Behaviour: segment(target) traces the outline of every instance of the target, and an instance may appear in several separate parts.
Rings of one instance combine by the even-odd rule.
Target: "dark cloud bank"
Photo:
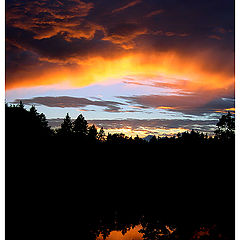
[[[173,0],[150,0],[146,1],[136,0],[113,1],[107,0],[100,1],[62,0],[57,1],[41,0],[25,0],[21,1],[6,0],[6,43],[7,47],[6,72],[7,77],[6,82],[7,86],[13,81],[21,81],[22,78],[17,78],[13,73],[29,72],[32,60],[36,63],[33,71],[40,71],[44,67],[52,67],[53,62],[56,68],[59,63],[68,64],[74,58],[85,60],[92,56],[100,56],[104,58],[110,58],[123,53],[143,51],[162,51],[173,50],[190,55],[197,51],[203,51],[207,49],[213,49],[212,60],[207,62],[214,68],[233,66],[234,42],[234,0],[207,0],[197,1],[181,0],[177,1]]]

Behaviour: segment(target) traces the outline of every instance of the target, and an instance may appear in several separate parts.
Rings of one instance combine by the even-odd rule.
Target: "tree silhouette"
[[[130,139],[122,133],[119,134],[117,133],[112,134],[108,133],[107,139],[107,143],[114,144],[125,144],[131,142],[129,141]]]
[[[32,106],[29,111],[30,119],[29,124],[29,128],[31,128],[34,133],[35,131],[35,134],[44,135],[52,135],[52,131],[48,125],[48,123],[46,119],[46,117],[43,113],[39,114],[36,109],[35,106]]]
[[[215,132],[217,138],[221,141],[230,141],[234,140],[235,134],[235,119],[233,115],[229,112],[225,115],[222,115],[218,122],[216,126],[217,126],[217,130]]]
[[[20,101],[18,106],[19,106],[20,109],[24,109],[24,105],[22,101]]]
[[[208,135],[206,134],[200,133],[199,131],[191,130],[191,132],[186,131],[182,133],[179,133],[178,132],[177,137],[178,138],[172,137],[170,141],[177,142],[175,143],[188,144],[202,144],[208,142]]]
[[[87,128],[88,124],[86,120],[85,120],[82,114],[81,113],[73,123],[73,132],[75,136],[81,137],[85,137],[87,135],[88,131],[88,126]]]
[[[58,135],[66,137],[68,136],[72,136],[73,131],[72,122],[70,117],[68,113],[67,113],[66,117],[64,119],[63,123],[61,124],[61,128],[57,131],[58,133]]]
[[[39,115],[39,119],[42,127],[44,128],[48,128],[48,123],[46,119],[46,116],[42,113],[40,114]]]
[[[33,104],[29,111],[32,117],[38,116],[39,115],[34,105]]]
[[[8,104],[5,105],[6,119],[6,131],[9,136],[14,135],[15,137],[19,137],[22,139],[30,137],[36,139],[40,137],[46,137],[52,135],[53,132],[48,125],[48,123],[44,114],[43,113],[39,114],[34,106],[31,107],[29,111],[25,109],[23,104],[20,100],[20,103],[16,105],[12,105],[8,106]]]
[[[102,126],[97,135],[97,140],[101,142],[105,141],[104,140],[105,134],[103,127]]]
[[[88,137],[91,142],[96,142],[97,136],[98,133],[96,128],[94,124],[92,125],[88,128]]]
[[[157,143],[157,139],[155,135],[153,136],[152,137],[149,142],[151,144],[156,144]]]

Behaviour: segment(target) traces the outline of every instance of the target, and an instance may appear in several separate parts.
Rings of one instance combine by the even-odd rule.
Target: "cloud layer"
[[[185,1],[162,1],[152,0],[147,2],[138,0],[132,1],[126,0],[119,2],[106,0],[100,1],[61,0],[57,1],[37,0],[32,1],[28,0],[20,1],[8,0],[6,5],[7,41],[6,87],[11,88],[44,85],[68,80],[70,84],[77,86],[87,85],[101,79],[106,79],[113,77],[120,77],[133,71],[138,74],[147,73],[150,64],[150,70],[159,67],[160,71],[164,71],[164,62],[167,56],[174,53],[174,58],[170,61],[169,72],[179,74],[179,68],[190,67],[188,71],[189,75],[197,74],[208,75],[215,75],[220,68],[227,82],[234,76],[234,1],[223,0],[220,4],[218,0],[197,2]],[[117,61],[122,62],[125,67],[120,66],[120,70],[113,73],[111,69]],[[95,70],[95,64],[102,66],[104,73]],[[191,68],[191,64],[200,65],[200,69]],[[34,57],[34,64],[29,64]],[[156,62],[150,59],[157,58]],[[219,79],[220,83],[225,80]],[[203,82],[209,79],[202,79]]]
[[[27,105],[43,105],[48,107],[71,108],[83,108],[91,106],[102,107],[104,111],[109,112],[115,113],[128,112],[142,112],[146,110],[151,110],[155,109],[165,110],[173,112],[179,112],[186,115],[195,115],[199,116],[214,113],[223,113],[229,111],[234,111],[235,107],[234,99],[224,98],[217,98],[208,102],[201,94],[192,96],[192,95],[174,95],[141,95],[129,97],[123,96],[116,96],[120,101],[109,101],[103,100],[99,98],[96,100],[91,100],[87,98],[80,98],[67,96],[49,97],[36,97],[29,99],[17,99],[12,103],[16,104],[21,101]]]
[[[124,104],[119,102],[109,101],[97,100],[93,101],[86,98],[80,98],[65,96],[62,96],[58,97],[37,97],[30,99],[17,99],[12,103],[16,104],[20,102],[22,100],[23,104],[30,105],[44,105],[48,107],[72,108],[78,108],[90,106],[94,106],[105,107],[104,111],[112,112],[116,112],[120,111],[120,106]]]
[[[147,1],[137,0],[112,1],[108,0],[60,0],[54,1],[40,0],[7,0],[6,5],[6,86],[7,90],[57,84],[77,88],[104,82],[108,84],[117,79],[130,87],[138,86],[155,88],[154,93],[135,95],[128,93],[124,96],[114,92],[112,97],[117,97],[117,101],[91,100],[87,98],[77,98],[61,96],[57,97],[36,97],[32,99],[22,99],[27,104],[40,104],[50,107],[74,107],[79,108],[93,106],[102,107],[105,112],[113,113],[128,112],[140,112],[146,109],[156,109],[188,115],[203,116],[207,114],[224,112],[228,109],[234,109],[234,88],[235,82],[234,67],[234,0],[205,0],[199,1],[177,0],[151,0]],[[167,90],[163,95],[161,89]]]

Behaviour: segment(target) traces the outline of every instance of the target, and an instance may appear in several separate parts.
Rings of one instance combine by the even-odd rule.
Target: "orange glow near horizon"
[[[164,106],[160,106],[156,108],[159,109],[163,109],[166,110],[164,109],[168,110],[177,109],[174,107],[170,107]]]
[[[227,108],[229,109],[219,110],[214,112],[225,114],[228,112],[232,112],[230,113],[235,114],[235,108]]]
[[[170,129],[162,128],[145,127],[143,128],[133,129],[130,127],[124,126],[126,127],[118,128],[114,128],[104,129],[105,131],[106,137],[108,133],[113,134],[121,134],[121,133],[128,137],[132,137],[133,138],[137,136],[141,138],[143,138],[149,135],[155,135],[161,137],[169,136],[173,136],[177,134],[177,133],[181,133],[187,131],[191,130],[190,129],[180,128],[168,128]]]
[[[166,76],[166,78],[186,79],[185,84],[176,82],[176,86],[180,89],[191,92],[198,91],[221,90],[231,89],[234,85],[234,76],[230,74],[226,71],[213,69],[206,67],[207,54],[199,56],[196,55],[194,59],[187,57],[184,58],[175,52],[164,52],[158,54],[154,53],[150,54],[138,53],[121,56],[111,59],[105,59],[101,57],[92,57],[87,60],[81,61],[77,58],[69,60],[71,62],[76,64],[80,67],[68,67],[63,64],[59,67],[42,70],[39,72],[34,71],[25,73],[18,73],[6,82],[6,90],[24,87],[45,86],[56,84],[64,84],[74,88],[82,87],[98,83],[102,83],[111,84],[114,79],[123,79],[129,75],[133,75],[141,77],[144,76],[145,78],[157,76]]]
[[[225,111],[231,111],[235,112],[235,108],[228,108],[230,109],[225,109]]]

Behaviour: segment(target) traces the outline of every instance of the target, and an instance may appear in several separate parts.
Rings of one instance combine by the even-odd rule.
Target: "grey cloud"
[[[169,111],[180,112],[184,114],[201,116],[201,115],[223,111],[230,108],[234,108],[235,104],[235,101],[227,98],[217,97],[215,99],[209,100],[206,98],[209,97],[200,93],[198,94],[191,94],[173,95],[175,94],[169,95],[144,95],[125,97],[127,96],[117,96],[120,98],[126,100],[127,103],[132,104],[137,104],[143,108],[159,108],[164,107],[165,109],[169,108]]]
[[[92,97],[92,99],[97,99],[95,100],[91,100],[87,98],[83,98],[64,96],[53,97],[49,96],[44,96],[46,97],[36,97],[29,99],[16,99],[11,103],[15,104],[19,103],[21,101],[26,105],[43,105],[49,107],[55,107],[66,108],[70,107],[75,108],[81,108],[91,106],[95,106],[104,107],[103,111],[113,113],[134,112],[139,112],[142,110],[140,109],[127,109],[125,110],[120,107],[123,106],[128,106],[124,103],[115,101],[109,101],[101,100],[101,98],[96,97]],[[82,110],[85,111],[89,111],[86,109]]]
[[[17,99],[13,102],[11,103],[19,103],[20,100],[24,103],[22,104],[31,105],[44,105],[48,107],[57,107],[64,108],[71,107],[76,108],[90,106],[96,106],[105,107],[110,110],[114,110],[116,111],[121,108],[119,106],[124,104],[119,102],[99,100],[93,101],[86,98],[81,98],[65,96],[53,97],[45,96],[47,97],[37,97],[30,99]]]

